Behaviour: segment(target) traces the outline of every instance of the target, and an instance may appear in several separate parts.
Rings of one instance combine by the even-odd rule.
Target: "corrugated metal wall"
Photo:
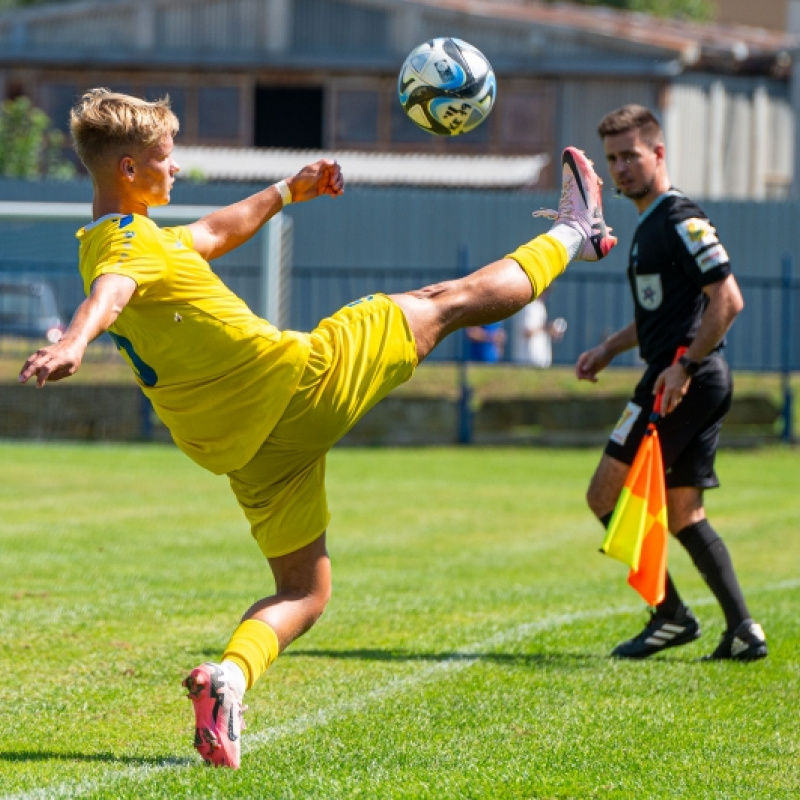
[[[787,196],[794,167],[794,115],[791,109],[788,85],[756,79],[730,77],[686,76],[673,82],[631,79],[605,80],[569,80],[560,82],[559,140],[561,147],[571,144],[579,145],[594,159],[602,175],[603,148],[595,133],[599,120],[609,111],[627,103],[637,103],[651,108],[660,118],[664,128],[670,177],[675,185],[690,195],[712,199],[782,199]]]
[[[344,52],[364,56],[384,56],[391,51],[390,30],[391,17],[382,9],[356,6],[335,0],[294,0],[292,11],[292,51],[301,54],[310,54],[316,57]]]
[[[794,169],[795,123],[788,81],[710,74],[682,73],[670,54],[654,51],[648,59],[630,42],[603,50],[600,41],[586,43],[578,33],[410,4],[330,0],[150,0],[141,3],[67,4],[63,8],[5,14],[0,22],[0,44],[6,55],[39,53],[69,59],[80,53],[100,66],[125,54],[145,65],[167,61],[179,71],[192,72],[214,60],[240,66],[244,73],[282,65],[296,68],[330,63],[357,78],[364,75],[355,64],[365,64],[369,75],[390,75],[410,47],[429,36],[459,35],[484,50],[498,71],[500,83],[507,79],[550,80],[559,88],[553,140],[559,145],[579,144],[599,162],[603,152],[594,130],[603,114],[624,103],[638,102],[662,112],[673,182],[689,194],[714,198],[780,199],[787,196]]]
[[[606,113],[625,104],[636,103],[657,110],[660,84],[650,80],[621,78],[616,80],[575,79],[564,81],[560,84],[558,117],[560,121],[559,150],[568,145],[580,146],[595,162],[599,174],[604,175],[604,153],[601,141],[596,133],[599,122]]]
[[[762,80],[735,77],[687,76],[671,85],[663,118],[672,182],[689,194],[716,199],[764,199],[785,197],[789,189],[794,166],[794,116],[791,109],[788,86]]]

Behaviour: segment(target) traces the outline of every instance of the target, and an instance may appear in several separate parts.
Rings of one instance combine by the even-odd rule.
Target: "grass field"
[[[243,609],[273,586],[224,478],[213,478],[169,446],[53,446],[0,443],[0,799],[91,798],[609,798],[648,800],[652,798],[797,798],[800,785],[800,539],[798,535],[797,452],[785,448],[719,454],[723,490],[708,494],[710,516],[729,544],[753,612],[768,632],[771,657],[757,664],[700,663],[722,630],[722,616],[682,549],[671,548],[672,574],[705,627],[702,640],[641,663],[615,663],[606,654],[617,641],[638,631],[645,619],[643,607],[626,583],[624,566],[597,553],[602,533],[583,505],[583,493],[598,452],[512,449],[336,450],[330,456],[329,491],[333,514],[329,542],[334,568],[334,597],[321,623],[286,652],[249,696],[241,771],[205,769],[191,747],[192,714],[179,681],[196,662],[218,656]]]

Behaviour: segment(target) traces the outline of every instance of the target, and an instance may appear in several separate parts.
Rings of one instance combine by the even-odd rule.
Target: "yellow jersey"
[[[95,279],[104,274],[123,274],[136,282],[136,291],[108,332],[135,373],[137,381],[179,447],[204,468],[219,474],[239,469],[251,460],[280,418],[293,395],[310,355],[309,336],[291,331],[282,332],[256,314],[218,278],[206,260],[194,250],[190,231],[186,227],[161,228],[145,216],[110,214],[86,226],[75,234],[80,242],[79,267],[87,296]]]

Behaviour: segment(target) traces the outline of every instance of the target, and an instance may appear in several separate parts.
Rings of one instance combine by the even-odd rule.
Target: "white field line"
[[[487,651],[504,644],[521,640],[538,631],[569,625],[579,621],[635,612],[641,610],[641,604],[633,606],[556,615],[501,631],[485,640],[461,648],[448,657],[418,669],[406,677],[393,679],[367,693],[341,703],[295,718],[257,733],[247,734],[242,746],[243,754],[259,750],[271,741],[322,727],[340,718],[377,704],[400,692],[421,684],[438,675],[455,673],[479,662]],[[160,763],[133,766],[91,779],[66,782],[56,786],[29,790],[21,793],[0,796],[0,800],[72,800],[124,781],[129,786],[145,781],[158,773],[197,768],[199,764],[197,757],[188,758],[163,759]],[[748,590],[748,596],[798,588],[800,580],[789,580],[756,590]],[[692,601],[692,606],[713,605],[716,601],[711,597]]]

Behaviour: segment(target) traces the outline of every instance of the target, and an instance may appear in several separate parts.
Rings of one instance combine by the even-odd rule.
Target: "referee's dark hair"
[[[651,147],[663,143],[663,133],[659,121],[649,109],[643,106],[635,104],[629,104],[610,112],[604,116],[598,127],[598,134],[602,140],[607,136],[621,134],[633,130],[639,130],[642,141]]]

